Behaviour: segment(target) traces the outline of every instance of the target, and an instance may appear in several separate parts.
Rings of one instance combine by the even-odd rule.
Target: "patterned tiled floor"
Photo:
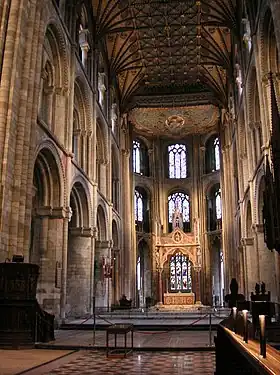
[[[44,374],[53,375],[79,374],[80,375],[103,375],[107,374],[124,375],[126,374],[133,375],[197,375],[201,374],[206,375],[214,374],[215,362],[215,357],[213,352],[144,352],[134,353],[125,358],[107,358],[105,352],[90,351],[85,352],[81,352],[79,356],[63,365],[50,371],[44,372]]]

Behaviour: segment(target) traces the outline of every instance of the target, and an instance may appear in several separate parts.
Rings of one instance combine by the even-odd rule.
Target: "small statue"
[[[178,228],[183,229],[183,216],[179,209],[176,207],[173,214],[172,221],[172,229],[174,230]]]
[[[256,282],[255,289],[255,294],[258,295],[260,294],[260,285],[257,283]]]
[[[261,285],[261,293],[264,294],[266,293],[266,287],[264,282],[262,282]]]

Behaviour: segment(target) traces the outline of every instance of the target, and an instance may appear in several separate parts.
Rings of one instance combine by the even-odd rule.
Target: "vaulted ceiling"
[[[238,0],[92,0],[96,19],[97,37],[104,42],[104,47],[107,52],[110,74],[117,77],[120,94],[122,108],[127,109],[143,107],[180,106],[213,104],[219,106],[226,106],[228,95],[228,79],[232,74],[232,32],[236,27],[236,9]]]

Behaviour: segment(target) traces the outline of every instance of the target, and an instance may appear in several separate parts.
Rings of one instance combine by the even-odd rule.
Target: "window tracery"
[[[182,144],[176,144],[168,146],[168,150],[169,172],[169,178],[174,178],[178,179],[187,177],[187,152],[186,145]]]
[[[136,189],[134,195],[134,199],[135,217],[135,221],[138,222],[142,222],[143,220],[143,197],[141,193],[137,190]]]
[[[174,225],[174,214],[180,213],[181,219],[183,224],[183,228],[182,228],[185,232],[189,232],[190,230],[190,196],[182,192],[176,192],[168,196],[168,204],[169,226],[169,232],[171,232],[176,226],[176,222]],[[180,225],[177,226],[180,227]]]
[[[191,267],[191,263],[189,259],[181,253],[178,253],[171,257],[170,262],[170,292],[192,292]]]
[[[133,143],[133,172],[135,173],[139,173],[140,175],[140,142],[136,140],[134,140]]]

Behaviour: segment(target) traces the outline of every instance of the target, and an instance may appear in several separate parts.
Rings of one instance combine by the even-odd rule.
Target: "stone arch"
[[[72,210],[72,217],[69,225],[72,227],[81,228],[89,228],[91,223],[90,216],[90,207],[89,202],[88,193],[84,186],[80,181],[76,181],[73,185],[71,190],[70,197],[70,206]]]
[[[205,190],[205,195],[206,197],[210,196],[215,187],[217,187],[219,185],[220,188],[220,182],[215,180],[211,180],[206,186],[204,192]]]
[[[55,207],[61,207],[63,204],[63,185],[61,176],[61,172],[58,165],[56,158],[50,148],[44,146],[38,151],[34,166],[34,183],[38,193],[37,198],[40,200],[36,203],[40,203],[42,206]]]
[[[74,87],[74,106],[79,110],[83,126],[82,127],[83,130],[91,130],[92,126],[91,125],[92,121],[91,120],[92,117],[91,102],[90,94],[87,85],[83,81],[81,77],[77,76],[75,80]]]
[[[257,120],[256,115],[256,111],[260,111],[260,108],[256,108],[256,96],[260,97],[259,96],[259,92],[257,82],[257,75],[256,68],[254,65],[250,70],[247,81],[246,88],[246,93],[248,105],[248,108],[247,113],[249,114],[248,118],[249,122]],[[259,119],[261,117],[258,117],[258,121]]]
[[[261,8],[260,19],[260,27],[259,25],[260,33],[260,59],[262,75],[266,75],[271,69],[274,73],[276,72],[275,68],[278,61],[277,71],[279,69],[279,65],[277,53],[277,46],[275,38],[274,29],[274,24],[272,15],[270,7],[267,3]]]
[[[97,121],[96,124],[96,140],[97,144],[96,149],[97,160],[102,163],[103,163],[107,162],[107,158],[108,152],[106,145],[106,134],[104,131],[104,130],[99,121]]]
[[[151,200],[152,202],[150,191],[148,188],[143,186],[143,184],[140,184],[135,186],[134,193],[134,212],[136,213],[135,218],[135,225],[136,231],[149,233],[151,229],[151,211],[152,213]],[[139,204],[142,200],[142,219],[139,218],[139,217],[141,210],[141,205]]]
[[[206,148],[207,143],[212,137],[216,137],[220,138],[220,137],[219,133],[215,131],[210,131],[212,132],[207,133],[204,138],[203,141],[203,146],[205,146]]]
[[[97,208],[97,221],[98,239],[100,241],[105,241],[107,240],[108,228],[107,226],[108,222],[106,213],[106,209],[105,209],[103,204],[101,203],[100,203]]]
[[[61,158],[55,145],[51,140],[46,140],[41,143],[37,148],[34,159],[36,164],[37,157],[38,159],[39,154],[43,152],[44,155],[50,155],[50,161],[51,159],[53,164],[54,170],[57,174],[57,181],[59,181],[59,194],[57,198],[59,201],[58,207],[60,206],[64,206],[66,203],[66,188],[65,190],[66,182],[65,173]],[[50,171],[51,173],[52,169],[49,167],[46,169]],[[45,160],[47,160],[46,157]]]
[[[164,254],[161,260],[161,267],[164,268],[164,264],[165,266],[168,262],[171,256],[175,255],[176,253],[180,252],[184,255],[189,258],[193,265],[196,265],[196,257],[195,252],[192,251],[192,249],[181,247],[176,246],[176,247],[167,248],[167,250]]]
[[[58,75],[56,78],[56,86],[62,88],[68,88],[69,82],[68,74],[69,70],[69,65],[68,60],[66,43],[64,35],[60,25],[58,24],[56,20],[51,19],[46,26],[45,33],[45,37],[48,41],[51,49],[53,58],[54,58],[58,65]]]
[[[119,249],[120,245],[120,239],[119,228],[116,220],[114,218],[112,221],[112,232],[113,248],[115,249]]]

